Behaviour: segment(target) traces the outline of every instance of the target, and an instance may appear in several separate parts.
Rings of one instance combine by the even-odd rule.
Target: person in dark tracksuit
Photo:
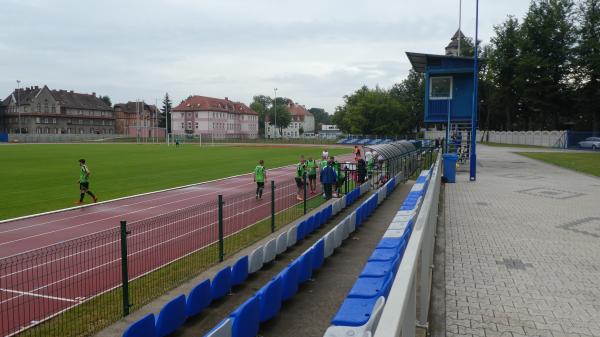
[[[321,169],[320,180],[323,185],[325,193],[325,199],[328,200],[332,198],[332,187],[337,181],[337,175],[333,166],[333,162],[329,160],[328,165]]]

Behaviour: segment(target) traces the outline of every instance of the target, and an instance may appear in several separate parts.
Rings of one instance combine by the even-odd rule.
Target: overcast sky
[[[406,76],[410,65],[404,53],[408,51],[442,54],[458,25],[458,0],[278,0],[274,1],[252,0],[120,0],[89,1],[83,0],[0,0],[2,15],[0,22],[0,96],[5,97],[16,87],[16,80],[21,80],[21,86],[47,85],[52,89],[65,89],[111,96],[113,103],[142,99],[153,104],[168,92],[176,105],[189,94],[224,97],[250,104],[253,96],[259,94],[273,95],[273,88],[278,87],[278,96],[287,96],[308,107],[322,107],[331,112],[344,101],[342,97],[364,85],[389,87]],[[522,18],[529,4],[529,0],[480,0],[480,38],[487,44],[495,26],[500,23],[510,14]],[[475,0],[463,0],[463,30],[467,36],[474,36]]]

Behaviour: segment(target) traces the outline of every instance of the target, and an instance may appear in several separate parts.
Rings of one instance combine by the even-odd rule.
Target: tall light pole
[[[18,114],[18,124],[19,132],[17,133],[21,134],[21,121],[20,102],[20,80],[17,80],[17,99],[16,106]]]
[[[275,88],[274,89],[274,93],[275,95],[273,103],[274,113],[274,118],[275,122],[274,126],[275,130],[275,137],[273,138],[277,138],[277,113],[276,108],[277,90],[279,89]]]
[[[462,16],[462,0],[459,0],[459,20],[458,39],[458,51],[457,56],[461,56],[461,39],[462,41],[461,34]]]
[[[476,0],[476,21],[474,55],[474,71],[473,84],[474,88],[473,97],[473,105],[471,119],[472,126],[471,127],[471,135],[470,158],[470,181],[476,181],[476,140],[477,122],[478,100],[478,73],[479,69],[478,62],[478,20],[479,4],[479,0]]]

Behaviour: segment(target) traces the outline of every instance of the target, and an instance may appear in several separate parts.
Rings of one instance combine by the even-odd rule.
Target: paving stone
[[[478,182],[468,182],[468,174],[459,172],[456,184],[446,184],[444,202],[446,241],[446,263],[444,271],[446,279],[446,300],[451,302],[447,307],[447,319],[460,321],[458,334],[481,336],[482,330],[486,337],[529,336],[600,336],[600,237],[600,213],[598,205],[600,198],[600,179],[533,160],[511,153],[511,149],[480,146],[478,150]],[[452,328],[448,335],[458,333]]]

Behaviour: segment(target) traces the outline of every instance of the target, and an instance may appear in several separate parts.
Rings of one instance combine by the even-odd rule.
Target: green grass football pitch
[[[600,153],[591,152],[587,153],[583,153],[579,152],[575,153],[555,152],[518,152],[518,154],[534,159],[540,160],[542,161],[569,169],[581,172],[600,177]]]
[[[78,198],[79,190],[78,180],[79,174],[78,159],[85,158],[91,172],[90,181],[90,190],[97,194],[101,201],[221,178],[253,171],[259,159],[264,159],[267,169],[297,162],[300,155],[319,157],[323,148],[279,145],[247,146],[209,146],[205,147],[189,144],[180,147],[160,145],[116,144],[33,144],[31,145],[12,145],[0,146],[0,156],[2,164],[0,203],[0,220],[47,211],[71,207]],[[351,149],[333,148],[328,150],[331,155],[349,153]],[[85,200],[90,203],[88,195]]]

